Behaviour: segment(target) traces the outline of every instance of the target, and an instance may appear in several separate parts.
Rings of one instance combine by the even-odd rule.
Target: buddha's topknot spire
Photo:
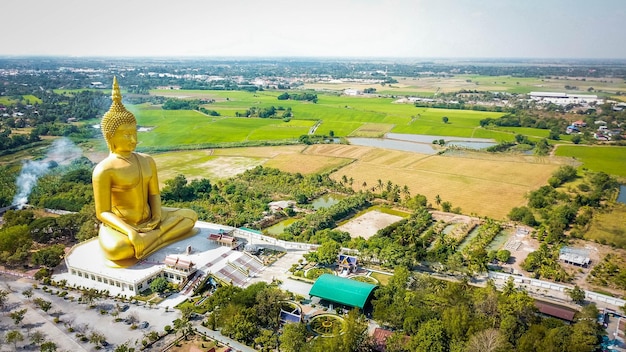
[[[121,104],[122,98],[116,76],[114,76],[113,80],[112,95],[112,99],[114,104]]]

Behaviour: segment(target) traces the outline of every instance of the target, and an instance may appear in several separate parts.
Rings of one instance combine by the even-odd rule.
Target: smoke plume
[[[38,179],[49,172],[53,168],[59,165],[68,165],[73,161],[77,159],[82,155],[82,150],[67,138],[62,138],[54,141],[50,147],[44,159],[35,161],[27,161],[23,162],[22,168],[20,173],[16,180],[18,191],[14,198],[12,204],[21,209],[27,202],[30,194]]]

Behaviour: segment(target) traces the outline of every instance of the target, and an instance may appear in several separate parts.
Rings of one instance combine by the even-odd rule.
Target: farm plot
[[[388,181],[401,186],[407,185],[412,195],[424,194],[432,204],[438,194],[443,201],[451,202],[453,207],[460,207],[463,213],[492,217],[496,219],[504,219],[512,207],[526,205],[525,195],[529,191],[535,189],[544,184],[550,176],[558,167],[558,163],[535,163],[519,161],[512,162],[494,156],[490,159],[482,159],[448,156],[428,156],[397,151],[371,150],[352,163],[332,174],[332,178],[338,180],[344,175],[354,178],[354,189],[361,190],[365,184],[367,188],[375,187],[380,179],[384,184]]]
[[[586,168],[593,171],[602,171],[612,175],[626,177],[626,168],[623,166],[626,165],[626,147],[620,146],[585,146],[563,145],[557,147],[555,154],[559,156],[570,157],[576,158],[578,161],[582,161],[582,167]]]

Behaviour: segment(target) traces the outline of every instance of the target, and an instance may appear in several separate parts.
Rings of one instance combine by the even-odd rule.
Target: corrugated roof
[[[571,322],[573,322],[576,311],[565,307],[554,305],[549,303],[536,300],[535,305],[541,313],[564,320]]]
[[[372,292],[378,286],[371,284],[345,278],[330,274],[322,274],[316,281],[308,294],[310,295],[349,306],[363,308]]]

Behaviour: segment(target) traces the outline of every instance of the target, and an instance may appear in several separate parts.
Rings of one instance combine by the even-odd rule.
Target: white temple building
[[[188,294],[209,275],[224,283],[244,287],[249,280],[263,270],[264,266],[261,260],[246,252],[235,250],[237,246],[227,245],[215,239],[232,238],[228,234],[232,233],[233,228],[225,226],[198,221],[195,227],[198,233],[162,248],[131,266],[123,268],[113,267],[103,255],[97,238],[77,244],[66,254],[65,261],[68,272],[52,276],[55,281],[65,280],[68,285],[109,291],[110,295],[134,296],[147,289],[154,278],[163,277],[169,281],[182,286],[181,294]]]

